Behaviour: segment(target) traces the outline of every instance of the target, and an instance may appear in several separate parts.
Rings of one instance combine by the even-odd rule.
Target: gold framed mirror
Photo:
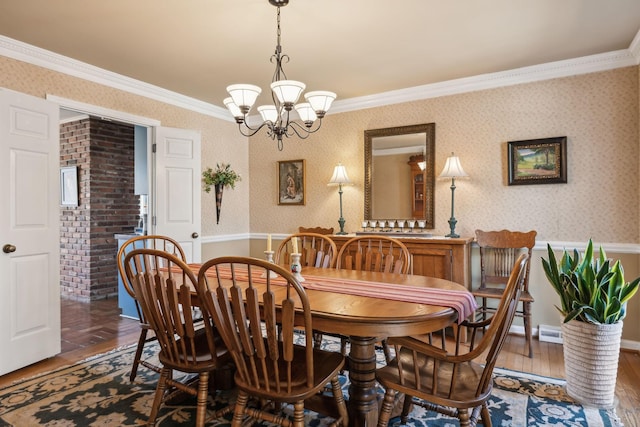
[[[434,229],[434,191],[435,173],[434,169],[435,147],[435,123],[413,125],[369,130],[364,131],[365,170],[364,177],[365,190],[364,199],[364,220],[386,219],[424,220],[426,229]]]

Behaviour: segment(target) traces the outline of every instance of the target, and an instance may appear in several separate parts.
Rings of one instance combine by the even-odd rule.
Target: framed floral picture
[[[508,185],[567,183],[566,150],[567,136],[559,137],[508,142]]]
[[[297,160],[278,161],[277,169],[278,179],[278,205],[305,205],[306,182],[305,175],[306,172],[305,159]]]

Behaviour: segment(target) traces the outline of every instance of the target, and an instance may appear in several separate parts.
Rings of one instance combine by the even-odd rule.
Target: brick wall
[[[104,121],[94,118],[88,118],[61,125],[61,166],[78,166],[79,207],[61,207],[61,292],[66,297],[87,301],[116,295],[118,289],[116,260],[117,242],[114,238],[114,233],[131,233],[136,224],[139,207],[138,197],[134,195],[134,126]]]

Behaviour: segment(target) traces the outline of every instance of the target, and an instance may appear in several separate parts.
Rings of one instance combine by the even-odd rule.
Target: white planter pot
[[[612,408],[615,403],[615,393],[621,337],[623,321],[609,325],[598,325],[574,320],[562,325],[562,330],[565,368],[567,383],[567,393],[578,402],[604,408]]]

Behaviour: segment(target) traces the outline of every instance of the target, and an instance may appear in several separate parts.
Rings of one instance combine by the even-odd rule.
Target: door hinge
[[[158,218],[154,215],[152,218],[152,224],[153,226],[157,225],[156,218]]]
[[[157,144],[155,143],[153,143],[152,146],[152,153],[156,153],[157,148]]]

